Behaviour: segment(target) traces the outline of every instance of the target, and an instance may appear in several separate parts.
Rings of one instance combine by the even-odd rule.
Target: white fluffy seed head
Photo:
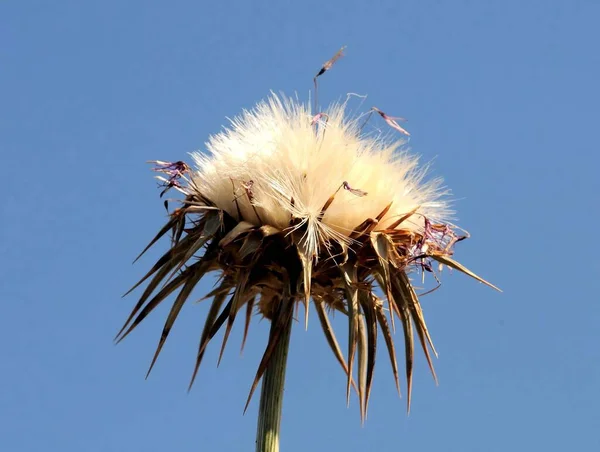
[[[422,228],[424,216],[434,220],[443,220],[450,213],[438,179],[424,182],[425,169],[417,166],[418,158],[399,150],[402,141],[391,142],[380,137],[365,136],[360,129],[365,119],[345,117],[345,103],[329,106],[315,126],[310,106],[295,100],[274,95],[233,119],[229,128],[209,138],[206,153],[197,152],[192,155],[197,167],[192,176],[195,185],[203,196],[235,218],[259,225],[268,224],[283,229],[288,228],[292,217],[306,227],[305,246],[310,255],[317,256],[320,245],[331,239],[345,241],[355,228],[367,219],[376,217],[392,202],[391,208],[374,230],[383,229],[417,207],[417,212],[401,227],[418,231]],[[323,208],[333,194],[334,198],[323,214]]]

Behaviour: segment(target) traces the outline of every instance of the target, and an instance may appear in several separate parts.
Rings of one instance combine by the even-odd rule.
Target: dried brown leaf
[[[363,424],[366,416],[366,396],[367,390],[366,386],[367,382],[367,342],[368,342],[365,323],[363,315],[359,313],[357,316],[357,327],[358,371],[359,402],[361,421]]]
[[[203,358],[206,346],[212,337],[211,332],[215,324],[215,320],[231,286],[230,286],[226,280],[221,284],[220,291],[215,296],[212,303],[206,318],[201,336],[195,365],[192,377],[188,388],[188,392],[191,389],[197,374],[200,365]]]
[[[459,271],[494,289],[502,293],[502,290],[480,277],[465,267],[461,264],[447,256],[433,253],[428,255],[441,263],[446,265]]]
[[[189,235],[174,247],[170,248],[166,253],[161,256],[151,269],[135,285],[122,296],[126,296],[138,287],[152,275],[160,269],[166,264],[170,266],[166,273],[173,268],[177,263],[178,261],[177,257],[182,255],[186,250],[186,246],[189,245],[192,239]],[[156,285],[161,281],[157,280]],[[162,280],[166,274],[160,279]]]
[[[343,356],[342,352],[330,322],[324,306],[324,302],[321,300],[315,300],[314,305],[324,333],[327,341],[334,355],[342,367],[347,376],[349,375],[349,370],[346,361]],[[351,380],[351,384],[357,393],[358,395],[358,389],[351,374],[350,376]]]
[[[172,217],[159,231],[156,235],[142,251],[136,258],[133,263],[137,262],[150,248],[176,224],[177,218]]]
[[[390,310],[390,318],[393,331],[395,332],[395,324],[393,312],[392,301],[393,296],[391,290],[390,268],[389,259],[389,248],[391,245],[389,238],[383,233],[374,232],[376,233],[371,233],[371,242],[379,261],[379,266],[382,283],[381,287],[385,292]]]
[[[184,286],[176,298],[169,313],[164,325],[160,340],[145,378],[149,378],[148,377],[158,357],[174,323],[180,312],[184,304],[187,300],[192,291],[203,276],[208,268],[210,263],[205,261],[206,262],[199,262],[200,264],[187,279]]]
[[[246,291],[246,286],[250,271],[249,269],[242,269],[236,279],[237,285],[231,301],[231,307],[229,313],[227,325],[223,339],[222,347],[221,348],[217,365],[219,365],[221,361],[227,341],[237,314],[243,303],[247,299],[248,295]]]
[[[438,384],[437,377],[429,351],[427,344],[428,342],[437,358],[437,353],[434,346],[428,331],[420,305],[416,294],[407,275],[402,271],[399,276],[400,289],[407,301],[408,306],[418,334],[420,342],[428,363],[432,375],[436,384]]]
[[[340,267],[345,282],[348,313],[348,376],[346,392],[347,404],[349,406],[351,379],[355,353],[357,345],[358,323],[358,282],[356,266],[349,262]]]
[[[250,322],[252,317],[253,309],[255,301],[255,297],[253,297],[247,302],[246,309],[246,316],[245,320],[243,338],[241,346],[241,353],[242,353],[245,345],[249,329]]]
[[[399,289],[399,284],[395,282],[395,277],[392,281],[392,289],[394,296],[394,302],[396,306],[396,311],[402,323],[404,336],[405,348],[405,362],[407,382],[407,412],[410,412],[410,408],[412,389],[412,377],[414,358],[414,342],[412,325],[408,305],[409,302],[404,295]]]
[[[202,262],[197,262],[180,273],[176,278],[172,280],[161,289],[148,303],[139,313],[131,325],[128,327],[131,320],[142,306],[152,291],[149,287],[145,292],[134,308],[126,322],[117,336],[117,343],[121,341],[135,329],[145,318],[151,312],[174,291],[180,286],[185,283],[197,267],[201,266]],[[123,332],[127,327],[127,330],[123,333]]]
[[[401,395],[399,380],[398,369],[394,341],[384,312],[382,306],[377,306],[375,309],[377,319],[381,328],[384,339],[386,343],[387,348],[391,364],[394,377],[395,384],[399,395]]]
[[[371,294],[365,291],[361,291],[359,295],[359,299],[364,315],[364,322],[366,327],[367,349],[366,389],[364,406],[365,416],[368,410],[368,406],[371,392],[374,372],[376,358],[377,342],[377,337],[378,333],[377,328],[377,321],[375,311],[375,300],[373,299]]]

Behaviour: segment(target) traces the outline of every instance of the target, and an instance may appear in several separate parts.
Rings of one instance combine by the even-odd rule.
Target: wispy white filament
[[[192,155],[197,167],[192,176],[195,184],[203,196],[235,218],[255,224],[268,224],[283,229],[289,227],[291,217],[296,218],[306,225],[305,244],[310,254],[316,255],[321,244],[332,237],[342,240],[367,218],[376,218],[391,201],[392,206],[375,230],[384,229],[400,217],[418,207],[418,214],[403,224],[404,228],[419,230],[423,223],[422,216],[441,221],[448,213],[447,203],[443,198],[439,179],[424,182],[425,169],[417,166],[418,158],[399,150],[404,141],[391,142],[377,137],[365,136],[360,129],[363,124],[356,118],[345,117],[345,104],[334,104],[319,117],[317,125],[311,124],[315,115],[307,104],[273,95],[254,108],[233,119],[230,126],[220,133],[210,137],[206,144],[208,152],[197,152]],[[342,187],[345,181],[350,188],[367,193],[364,197]],[[321,218],[323,207],[335,192],[335,198]],[[238,207],[243,218],[238,218]]]

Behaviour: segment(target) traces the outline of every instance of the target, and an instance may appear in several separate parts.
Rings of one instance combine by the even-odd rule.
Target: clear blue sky
[[[410,417],[396,394],[386,355],[379,355],[367,424],[361,429],[356,399],[345,408],[344,378],[313,317],[308,330],[294,329],[284,407],[282,451],[527,451],[600,450],[599,249],[596,234],[599,218],[598,138],[600,95],[600,3],[591,1],[334,1],[286,2],[3,1],[0,5],[0,151],[4,170],[0,219],[0,449],[7,451],[253,451],[258,397],[244,417],[241,412],[267,335],[267,322],[255,323],[244,356],[238,354],[242,328],[235,329],[221,367],[216,369],[218,346],[211,347],[192,393],[186,393],[206,305],[187,305],[149,380],[143,378],[160,334],[166,306],[118,347],[111,341],[136,298],[119,299],[166,244],[132,267],[131,261],[166,218],[146,159],[184,159],[232,116],[275,90],[307,96],[315,71],[343,44],[348,54],[321,81],[321,101],[336,100],[350,91],[370,95],[366,104],[409,119],[413,150],[434,163],[434,175],[443,175],[456,196],[459,221],[473,236],[456,249],[461,261],[504,289],[502,296],[458,274],[445,275],[443,288],[422,301],[440,357],[435,364],[441,384],[436,388],[419,353]]]

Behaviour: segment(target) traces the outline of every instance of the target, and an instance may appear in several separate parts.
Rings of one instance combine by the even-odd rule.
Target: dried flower
[[[245,316],[244,343],[254,310],[272,322],[271,334],[250,392],[248,402],[268,364],[271,355],[297,304],[304,303],[307,319],[311,302],[330,347],[347,376],[347,398],[353,385],[359,396],[361,418],[366,415],[375,364],[378,331],[382,332],[397,386],[400,392],[395,344],[392,334],[395,315],[400,322],[404,333],[408,403],[410,407],[415,331],[435,379],[430,351],[435,353],[417,294],[409,278],[409,272],[434,272],[433,261],[462,272],[494,288],[452,258],[454,244],[463,239],[447,221],[448,208],[439,180],[426,182],[415,157],[398,150],[403,142],[389,142],[364,135],[357,119],[345,117],[345,105],[334,105],[323,113],[314,113],[305,103],[273,96],[233,120],[229,128],[209,139],[206,153],[194,153],[194,170],[182,163],[157,162],[157,170],[169,177],[162,180],[184,192],[185,198],[148,247],[170,231],[173,237],[171,246],[135,287],[150,281],[118,336],[124,338],[169,295],[179,290],[168,316],[152,364],[152,368],[181,309],[194,288],[208,272],[218,272],[219,285],[204,298],[212,300],[202,332],[192,382],[210,341],[223,326],[225,330],[220,359],[236,318],[242,310]],[[345,358],[328,318],[333,310],[348,317],[348,350]],[[328,118],[318,131],[313,126],[322,117]],[[385,120],[396,126],[394,119],[375,109]]]

